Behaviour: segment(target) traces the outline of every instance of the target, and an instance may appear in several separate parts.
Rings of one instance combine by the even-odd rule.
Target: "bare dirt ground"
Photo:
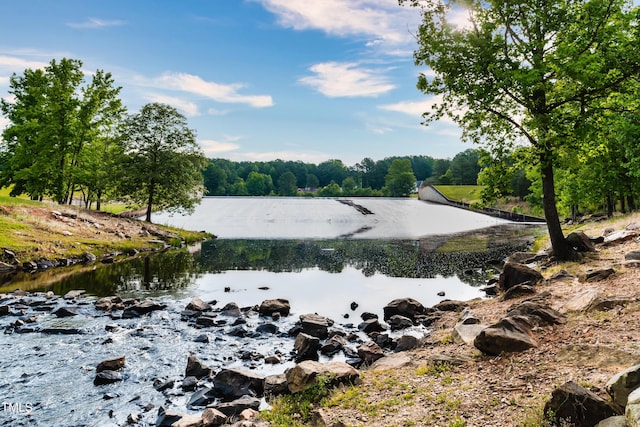
[[[455,342],[451,333],[459,317],[459,313],[449,313],[436,324],[433,333],[422,347],[409,353],[407,364],[403,367],[377,371],[364,371],[362,384],[357,397],[342,394],[333,407],[325,410],[325,425],[374,426],[543,426],[542,408],[555,388],[571,380],[609,400],[604,386],[613,375],[640,362],[640,269],[625,263],[625,254],[640,247],[640,241],[637,237],[626,242],[607,247],[598,247],[596,252],[587,254],[581,262],[549,264],[539,268],[546,279],[561,269],[568,271],[573,277],[545,282],[537,286],[537,295],[547,291],[551,294],[543,301],[568,316],[565,324],[539,328],[533,332],[538,347],[523,352],[493,356],[484,355],[472,346]],[[587,288],[596,289],[608,296],[629,298],[629,303],[606,311],[568,312],[565,304],[579,292]],[[486,324],[491,324],[505,315],[509,307],[527,298],[523,297],[502,302],[499,298],[469,302],[472,312]],[[640,223],[640,214],[602,223],[589,224],[582,230],[592,237],[601,235],[606,228],[622,229],[629,223]],[[602,281],[583,283],[576,278],[578,274],[592,268],[615,268],[615,274]],[[460,364],[433,365],[443,354],[456,360]]]

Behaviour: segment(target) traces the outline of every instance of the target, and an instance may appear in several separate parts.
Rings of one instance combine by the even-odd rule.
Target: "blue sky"
[[[427,109],[430,99],[415,88],[420,69],[413,64],[414,34],[419,18],[418,10],[398,6],[397,0],[189,0],[0,0],[0,96],[7,98],[9,75],[45,65],[53,58],[81,59],[87,73],[100,69],[111,72],[122,89],[121,98],[132,113],[148,102],[163,102],[174,106],[188,118],[189,126],[196,130],[199,142],[208,157],[264,161],[279,159],[317,163],[336,157],[350,166],[368,156],[376,160],[395,155],[428,155],[438,158],[448,158],[472,146],[460,141],[460,132],[450,121],[421,126],[421,113]],[[8,122],[0,116],[0,129]]]

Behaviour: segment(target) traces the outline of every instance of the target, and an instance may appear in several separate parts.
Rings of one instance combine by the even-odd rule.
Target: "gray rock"
[[[187,365],[185,371],[185,377],[194,377],[198,379],[209,377],[212,373],[212,369],[208,367],[203,363],[194,355],[188,355]]]
[[[59,318],[72,317],[77,315],[77,308],[75,307],[61,307],[56,310],[52,312],[52,314]]]
[[[191,395],[187,404],[187,407],[191,409],[197,407],[204,407],[215,401],[216,398],[214,394],[212,389],[208,387],[203,387],[195,392]]]
[[[80,297],[86,293],[86,291],[84,290],[71,290],[66,293],[63,298],[67,300],[71,300],[76,299]]]
[[[328,334],[328,328],[334,325],[334,321],[326,317],[315,314],[306,314],[300,316],[300,321],[301,327],[303,332],[307,334],[318,338],[323,339],[327,338]]]
[[[595,251],[595,246],[592,239],[587,236],[584,232],[580,231],[574,231],[569,234],[566,238],[567,242],[576,250],[579,252],[591,252]]]
[[[622,407],[626,406],[629,395],[636,389],[640,388],[640,363],[627,369],[613,376],[606,384],[606,389],[614,402]]]
[[[451,300],[446,299],[433,306],[433,309],[440,311],[451,312],[460,312],[464,310],[469,304],[463,301]]]
[[[105,370],[98,373],[95,377],[93,382],[95,386],[109,384],[117,382],[122,381],[122,377],[119,372],[107,370]]]
[[[287,384],[287,379],[285,374],[284,374],[269,375],[264,378],[264,394],[267,396],[275,396],[290,393]]]
[[[383,357],[378,359],[370,366],[368,370],[373,371],[384,371],[397,369],[411,365],[413,362],[412,358],[406,353],[402,352]]]
[[[558,425],[564,425],[561,423],[568,423],[573,426],[592,426],[605,419],[619,414],[618,410],[611,403],[606,401],[590,391],[573,382],[569,381],[555,389],[550,400],[546,402],[544,409],[544,414]]]
[[[320,349],[320,342],[319,338],[303,333],[299,333],[296,337],[294,344],[294,349],[296,353],[295,359],[297,363],[305,360],[319,360],[318,350]]]
[[[400,315],[413,320],[419,315],[427,314],[426,308],[417,300],[410,298],[399,298],[401,299],[396,299],[387,304],[383,309],[384,313],[384,321],[388,320],[392,315]]]
[[[627,424],[624,416],[614,416],[605,419],[596,424],[595,427],[627,427]]]
[[[105,360],[99,363],[96,368],[96,372],[98,373],[106,370],[117,371],[121,369],[125,366],[125,356],[121,356],[116,358]]]
[[[210,310],[211,308],[210,304],[209,304],[205,302],[201,299],[197,297],[188,303],[185,309],[188,310],[199,312]]]
[[[260,406],[260,399],[250,396],[245,395],[241,397],[230,402],[226,402],[215,405],[214,408],[229,417],[237,416],[242,412],[247,409],[258,410]]]
[[[357,350],[358,355],[365,365],[370,365],[377,360],[383,357],[383,352],[379,345],[373,341],[367,341],[358,347]]]
[[[263,395],[264,389],[264,377],[257,375],[256,373],[245,370],[233,369],[224,369],[214,376],[213,384],[213,388],[216,395],[224,397],[226,399],[234,399],[239,398],[245,395],[258,397]]]
[[[274,313],[278,313],[283,316],[288,316],[290,312],[290,302],[286,299],[270,299],[262,302],[259,307],[259,311],[260,315],[267,316],[273,316]]]
[[[331,355],[335,354],[343,349],[346,344],[346,339],[339,335],[334,335],[325,341],[322,345],[320,349],[321,354],[327,355]]]
[[[625,419],[627,423],[628,427],[640,427],[640,388],[638,388],[629,395],[625,412]]]
[[[452,332],[452,336],[455,342],[462,343],[469,345],[473,345],[476,338],[482,331],[489,326],[482,324],[465,324],[459,321],[454,327]]]
[[[566,317],[562,314],[546,305],[541,304],[533,301],[525,301],[517,305],[508,309],[507,314],[508,317],[524,317],[528,319],[530,324],[534,324],[540,326],[545,326],[559,324],[564,324],[566,321]]]
[[[412,320],[406,317],[399,315],[394,315],[389,318],[388,323],[392,331],[396,331],[408,328],[414,325]]]
[[[531,328],[527,320],[520,317],[505,317],[496,323],[482,330],[474,340],[474,346],[484,353],[492,355],[498,355],[504,352],[508,353],[513,352],[520,352],[536,346],[535,342],[531,336]]]
[[[396,346],[394,350],[396,352],[400,352],[410,350],[419,347],[421,343],[420,339],[412,335],[402,335],[396,342]]]
[[[371,318],[362,322],[358,325],[358,329],[368,334],[375,332],[383,332],[387,329],[385,325],[381,324],[377,318]]]
[[[359,373],[355,368],[343,362],[330,362],[325,364],[314,361],[304,361],[289,369],[285,374],[290,393],[297,393],[305,390],[309,387],[315,384],[320,376],[325,376],[330,380],[328,386],[335,386],[339,384],[358,384],[361,382]]]
[[[225,424],[227,420],[227,416],[221,412],[213,408],[207,408],[201,413],[202,423],[202,427],[219,426]]]
[[[171,427],[174,423],[179,421],[183,416],[183,415],[173,411],[168,411],[163,407],[159,407],[158,414],[155,425],[157,427]]]
[[[523,264],[509,262],[506,263],[502,272],[499,277],[499,287],[503,292],[516,285],[528,282],[530,285],[534,286],[539,282],[543,280],[543,276],[537,271]]]
[[[612,268],[606,268],[604,269],[592,269],[578,275],[578,280],[581,282],[591,282],[604,280],[614,274],[615,274],[615,270]]]
[[[502,300],[507,300],[516,298],[521,297],[527,295],[531,295],[536,293],[535,287],[527,283],[524,283],[513,286],[506,290],[502,296]]]

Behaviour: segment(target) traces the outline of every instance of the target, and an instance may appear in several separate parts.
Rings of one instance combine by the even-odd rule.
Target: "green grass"
[[[462,185],[458,186],[454,185],[437,185],[436,188],[439,191],[449,199],[453,201],[458,201],[472,204],[481,202],[481,192],[484,186],[472,185]]]

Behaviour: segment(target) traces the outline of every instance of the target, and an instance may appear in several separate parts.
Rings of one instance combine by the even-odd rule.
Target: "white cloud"
[[[229,84],[220,84],[204,80],[198,76],[185,73],[171,73],[167,72],[156,78],[152,79],[153,87],[182,91],[206,97],[218,102],[225,103],[238,103],[247,104],[253,107],[258,108],[270,107],[274,105],[271,96],[267,95],[243,95],[237,92],[245,86],[239,83]]]
[[[320,1],[298,0],[255,0],[262,4],[264,8],[277,16],[281,26],[298,30],[318,29],[332,35],[341,36],[363,36],[370,39],[369,44],[394,45],[412,42],[413,38],[408,27],[415,28],[420,18],[420,14],[412,8],[399,6],[397,0],[324,0]]]
[[[377,70],[361,67],[356,63],[325,62],[313,65],[310,69],[315,75],[304,77],[299,79],[300,83],[310,86],[327,97],[373,97],[391,91],[396,87],[393,84],[389,83],[389,79],[383,75]]]
[[[168,104],[179,110],[181,110],[187,117],[191,117],[199,115],[198,108],[196,104],[192,102],[185,100],[181,98],[158,94],[151,94],[146,97],[152,102]]]
[[[0,55],[0,70],[4,72],[14,73],[13,72],[19,73],[23,72],[26,68],[33,69],[42,69],[48,65],[48,62],[37,61],[33,60],[26,59],[16,56]]]
[[[210,157],[214,157],[221,153],[224,153],[239,150],[240,146],[234,142],[228,141],[202,140],[199,141],[199,142],[205,154]]]
[[[397,112],[417,117],[421,117],[424,112],[431,110],[434,106],[442,101],[442,96],[435,96],[421,101],[407,101],[384,105],[379,106],[380,109]]]
[[[106,20],[95,18],[89,18],[85,21],[76,23],[67,23],[66,25],[72,28],[81,29],[98,29],[117,26],[122,26],[126,24],[126,22],[121,20]]]

